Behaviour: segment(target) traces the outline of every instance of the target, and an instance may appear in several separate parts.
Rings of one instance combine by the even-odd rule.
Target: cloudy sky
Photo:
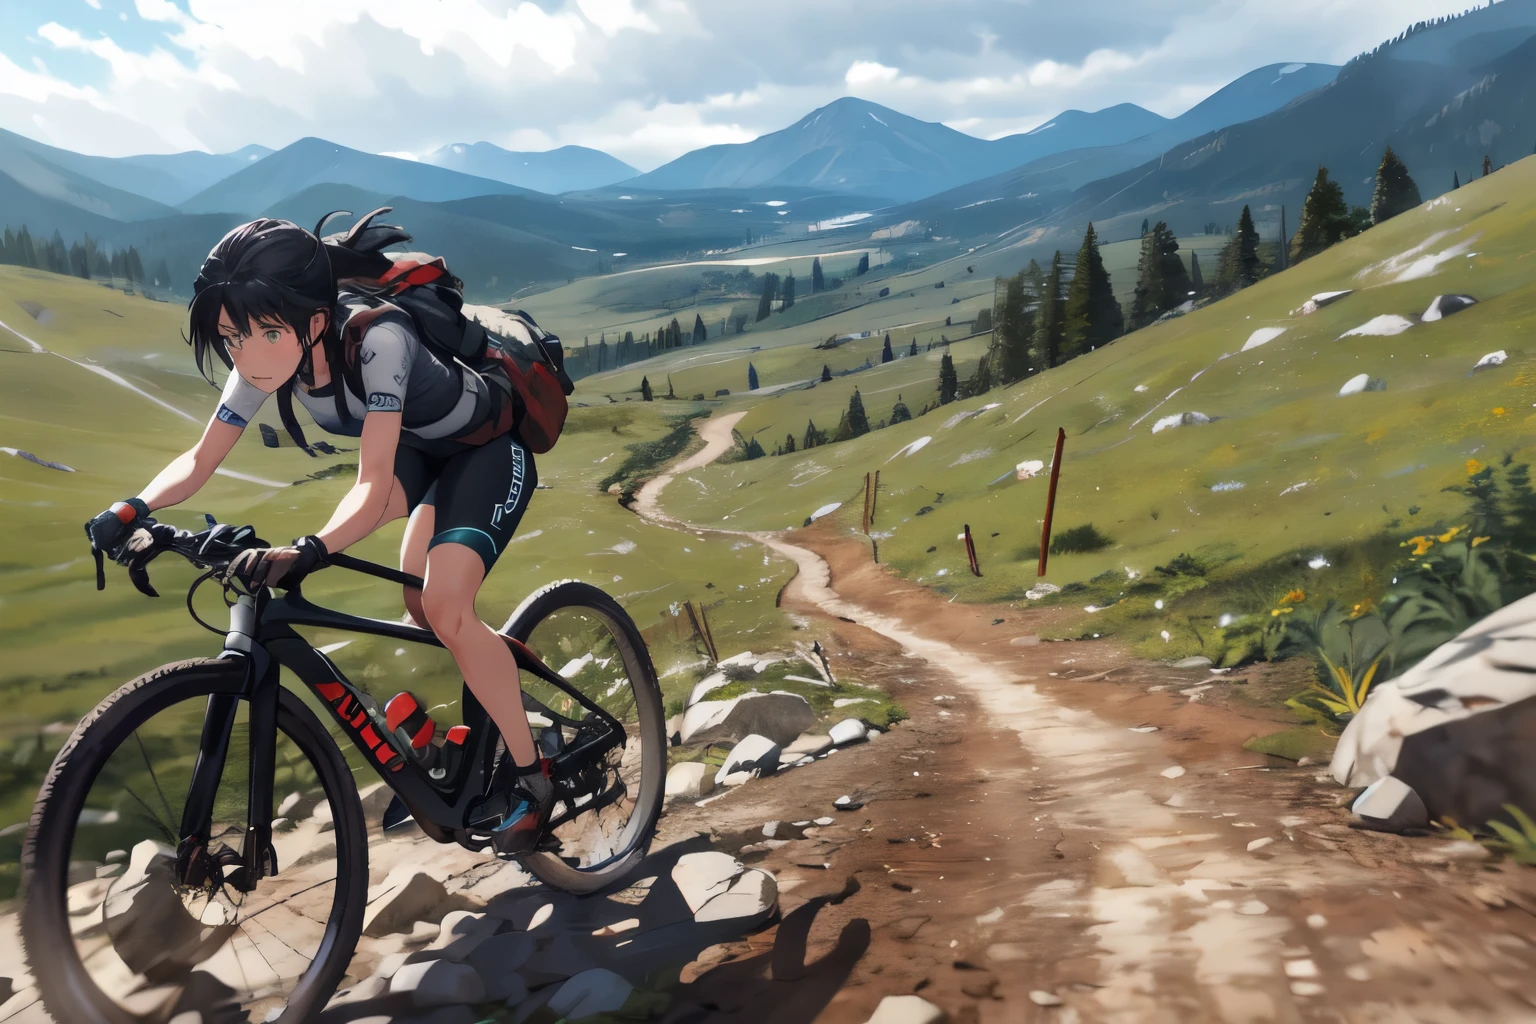
[[[310,134],[371,152],[424,153],[448,143],[486,140],[511,149],[541,150],[574,143],[603,149],[645,171],[703,144],[744,141],[789,125],[816,106],[852,94],[989,139],[1032,128],[1065,108],[1096,109],[1129,100],[1171,117],[1232,79],[1263,64],[1298,61],[1340,63],[1418,20],[1459,11],[1467,0],[777,0],[769,4],[736,0],[0,0],[0,127],[72,150],[109,155],[200,149],[222,153],[254,142],[277,148]]]

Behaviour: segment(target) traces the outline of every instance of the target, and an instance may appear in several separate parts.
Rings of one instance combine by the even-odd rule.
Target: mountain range
[[[1173,119],[1128,103],[1090,112],[1071,109],[1030,131],[987,141],[856,97],[844,97],[752,142],[699,149],[644,174],[600,151],[570,145],[545,153],[515,153],[485,142],[450,144],[416,160],[364,152],[310,137],[273,152],[255,145],[227,154],[190,153],[114,158],[81,155],[0,131],[0,222],[75,241],[87,233],[106,246],[137,245],[148,259],[166,259],[174,280],[190,279],[201,257],[227,228],[260,214],[312,222],[329,209],[365,210],[389,204],[423,249],[448,253],[473,293],[495,294],[593,272],[621,259],[650,260],[738,248],[749,240],[803,234],[811,223],[865,238],[871,229],[911,220],[945,237],[998,239],[1020,246],[1067,248],[1091,219],[1104,239],[1134,237],[1142,218],[1167,220],[1178,233],[1234,223],[1243,204],[1251,206],[1262,234],[1273,237],[1283,205],[1292,209],[1291,226],[1319,163],[1328,166],[1352,203],[1368,203],[1372,174],[1388,143],[1406,160],[1427,199],[1478,173],[1484,154],[1498,165],[1525,155],[1536,136],[1536,0],[1507,0],[1460,16],[1421,24],[1344,66],[1279,62],[1246,74]]]

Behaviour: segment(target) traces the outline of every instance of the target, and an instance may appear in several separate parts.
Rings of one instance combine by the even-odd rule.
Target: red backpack
[[[362,394],[360,366],[356,356],[368,324],[383,316],[406,316],[420,341],[445,362],[458,364],[462,372],[480,373],[489,387],[501,389],[508,396],[496,421],[479,425],[457,441],[478,445],[514,428],[532,453],[543,454],[552,449],[562,431],[574,385],[563,367],[563,348],[557,336],[545,330],[525,311],[485,310],[496,322],[489,324],[463,314],[463,283],[449,272],[444,259],[416,252],[389,256],[390,266],[375,278],[350,278],[342,281],[336,313],[345,353],[343,378],[354,393]],[[350,240],[374,241],[367,236],[378,231],[380,243],[409,237],[394,227],[369,224],[384,209],[368,215],[351,231]],[[284,425],[300,447],[309,450],[291,410],[291,383],[278,391],[279,411]]]

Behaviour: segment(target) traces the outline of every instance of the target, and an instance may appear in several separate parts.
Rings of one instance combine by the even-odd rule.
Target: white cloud
[[[420,160],[416,154],[409,151],[386,151],[377,154],[381,156],[410,161],[414,162]]]
[[[87,27],[88,7],[36,2],[43,24],[31,39],[0,44],[0,126],[37,135],[34,115],[45,114],[50,143],[109,154],[191,148],[227,151],[254,141],[278,147],[310,134],[370,152],[427,152],[449,143],[484,140],[518,149],[576,143],[603,148],[645,170],[701,144],[742,141],[785,127],[814,108],[850,92],[988,138],[1036,127],[1068,107],[1092,110],[1130,100],[1164,115],[1178,114],[1225,83],[1262,64],[1289,61],[1341,62],[1416,20],[1444,12],[1444,0],[1128,0],[1074,0],[1072,4],[998,3],[994,0],[883,0],[878,19],[863,4],[829,4],[824,0],[779,0],[766,31],[760,9],[716,0],[135,0],[133,34],[114,39]],[[36,59],[56,51],[88,55],[109,74],[68,80]]]
[[[101,9],[101,0],[85,0],[86,4],[94,9],[99,10]]]
[[[876,61],[856,60],[849,67],[844,76],[845,83],[854,89],[875,84],[887,84],[895,81],[900,75],[898,68],[886,66]]]

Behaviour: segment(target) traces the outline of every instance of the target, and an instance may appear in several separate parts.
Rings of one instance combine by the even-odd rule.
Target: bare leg
[[[402,572],[421,577],[426,577],[428,543],[435,530],[435,505],[419,505],[411,515],[403,536],[400,560]],[[431,628],[422,606],[422,592],[416,588],[406,587],[402,592],[410,623],[423,628]]]
[[[454,658],[473,694],[496,724],[516,765],[531,766],[536,757],[533,739],[522,703],[518,671],[512,651],[501,637],[480,620],[473,605],[486,571],[480,556],[469,547],[454,543],[441,543],[428,552],[426,582],[421,604],[436,634]]]

